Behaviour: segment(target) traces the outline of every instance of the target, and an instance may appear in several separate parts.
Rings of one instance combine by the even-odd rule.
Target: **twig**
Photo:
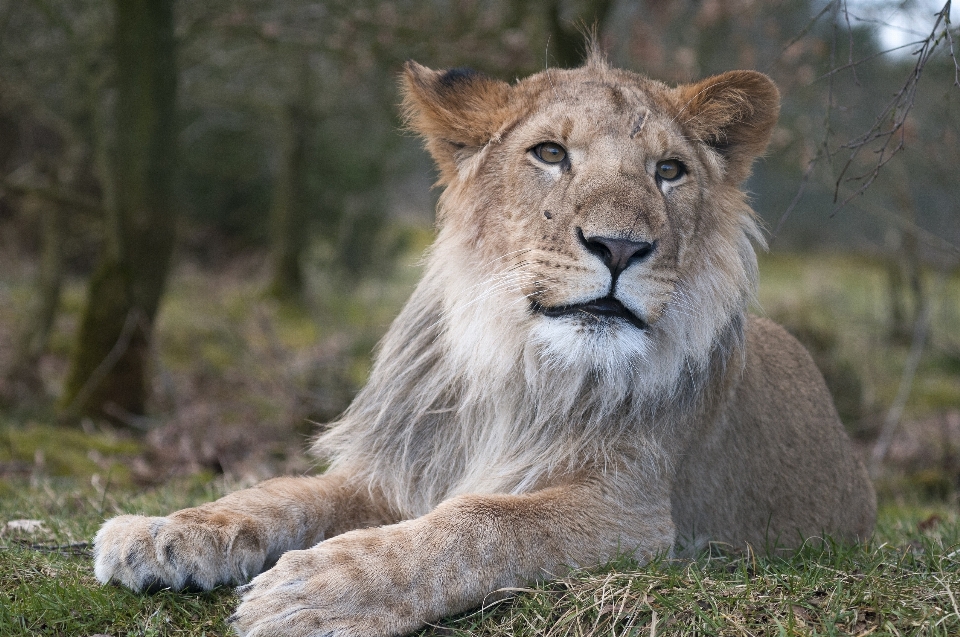
[[[841,185],[854,181],[862,181],[861,185],[834,208],[833,215],[856,197],[864,193],[877,178],[883,167],[898,153],[905,147],[904,126],[914,105],[918,85],[924,69],[942,39],[938,34],[941,24],[946,24],[945,32],[948,40],[952,42],[949,32],[949,15],[952,0],[948,0],[936,15],[936,20],[927,37],[921,41],[916,64],[904,84],[878,115],[869,129],[860,136],[841,145],[836,152],[847,150],[851,152],[834,183],[834,204],[839,200]],[[878,156],[871,170],[851,177],[845,176],[863,150],[877,140],[883,140],[881,147],[873,152]],[[888,128],[884,123],[888,118],[892,120]]]
[[[30,550],[47,553],[55,553],[65,555],[88,557],[91,555],[90,549],[92,545],[90,542],[83,542],[67,544],[53,544],[31,543],[26,540],[14,539],[13,543]],[[12,547],[0,547],[0,549],[8,549]]]
[[[887,454],[897,428],[901,421],[905,407],[911,391],[915,375],[920,361],[927,338],[932,317],[932,308],[945,286],[946,280],[945,272],[940,272],[935,286],[936,292],[929,297],[916,321],[911,347],[902,375],[897,395],[887,414],[880,435],[872,451],[870,473],[875,479],[879,474],[880,466]]]
[[[828,81],[826,114],[824,120],[824,138],[816,154],[809,162],[795,197],[781,217],[773,234],[773,240],[802,197],[817,164],[825,160],[830,164],[836,155],[844,151],[851,151],[834,183],[834,207],[831,217],[869,188],[889,161],[905,147],[904,126],[913,107],[919,81],[925,67],[940,43],[945,39],[955,68],[954,86],[960,88],[960,64],[957,60],[950,20],[951,0],[947,0],[935,17],[934,25],[924,39],[869,55],[859,60],[852,60],[852,50],[845,65],[835,65],[837,17],[842,5],[849,29],[849,15],[845,0],[834,0],[825,6],[787,46],[788,48],[805,35],[828,10],[833,10],[834,35],[830,55],[830,71],[816,79]],[[902,86],[877,116],[867,131],[832,150],[828,144],[834,132],[830,128],[833,103],[833,77],[844,70],[851,70],[856,74],[856,67],[874,58],[909,46],[919,46],[915,54],[919,56],[914,67]],[[878,141],[884,142],[875,152],[877,158],[872,168],[861,174],[846,176],[864,149]],[[840,201],[840,188],[848,182],[862,182],[854,192]],[[854,16],[856,21],[867,21]]]
[[[856,72],[856,66],[853,62],[854,46],[853,30],[851,25],[849,12],[846,0],[843,0],[843,11],[848,33],[848,61],[847,66],[850,67],[853,74],[855,84],[860,87],[860,82]]]
[[[833,2],[827,4],[824,8],[805,25],[796,36],[789,41],[766,67],[765,72],[769,72],[789,49],[806,35],[827,12],[833,8]]]
[[[855,71],[856,67],[860,66],[869,61],[877,58],[903,49],[920,45],[925,41],[923,40],[917,40],[896,47],[873,53],[854,61],[848,61],[848,63],[834,68],[818,77],[815,81],[819,81],[840,73],[850,68]]]
[[[953,40],[950,28],[949,7],[945,17],[945,23],[946,25],[944,33],[948,44],[950,56],[953,62],[955,73],[954,86],[960,88],[960,64],[957,59]]]

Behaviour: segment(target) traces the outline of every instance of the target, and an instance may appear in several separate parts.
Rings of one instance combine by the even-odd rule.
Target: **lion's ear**
[[[691,136],[715,149],[726,159],[729,180],[739,183],[748,177],[752,161],[766,149],[779,114],[779,92],[772,80],[764,74],[753,71],[731,71],[696,83],[677,87],[677,119]]]
[[[405,65],[403,77],[403,112],[407,125],[425,138],[427,147],[441,171],[441,183],[449,183],[456,174],[458,165],[490,141],[507,119],[507,109],[511,88],[507,83],[493,79],[470,69],[432,70],[409,60]]]

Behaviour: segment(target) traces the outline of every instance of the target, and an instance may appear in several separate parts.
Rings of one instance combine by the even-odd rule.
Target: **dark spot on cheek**
[[[544,210],[543,214],[546,219],[552,219],[553,217],[553,213],[549,210]]]

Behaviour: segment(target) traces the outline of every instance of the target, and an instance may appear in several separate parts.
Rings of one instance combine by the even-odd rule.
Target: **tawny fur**
[[[96,576],[137,590],[199,588],[247,582],[233,625],[241,635],[396,635],[483,602],[499,592],[629,552],[644,561],[659,553],[693,553],[711,540],[775,552],[824,535],[851,542],[871,534],[875,512],[874,492],[841,427],[822,378],[801,346],[775,324],[745,314],[757,281],[753,242],[763,243],[740,184],[769,139],[779,110],[777,89],[763,74],[740,70],[675,88],[614,68],[595,53],[583,69],[546,71],[511,85],[468,71],[433,71],[411,62],[406,66],[404,112],[410,127],[424,136],[445,188],[438,207],[438,238],[427,257],[425,276],[381,343],[369,381],[343,416],[318,438],[312,450],[331,465],[323,476],[278,479],[166,517],[121,516],[108,521],[95,537]],[[562,145],[567,159],[552,165],[535,156],[539,144]],[[608,245],[647,246],[617,268]],[[595,299],[615,298],[624,310],[615,316],[596,310]],[[679,177],[658,178],[659,162],[680,161]]]

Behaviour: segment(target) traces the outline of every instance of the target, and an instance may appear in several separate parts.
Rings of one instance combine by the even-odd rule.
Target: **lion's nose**
[[[612,273],[613,281],[629,266],[644,260],[652,254],[656,247],[656,242],[639,241],[599,236],[592,236],[588,237],[583,234],[582,229],[577,228],[578,236],[586,249],[600,258]]]

